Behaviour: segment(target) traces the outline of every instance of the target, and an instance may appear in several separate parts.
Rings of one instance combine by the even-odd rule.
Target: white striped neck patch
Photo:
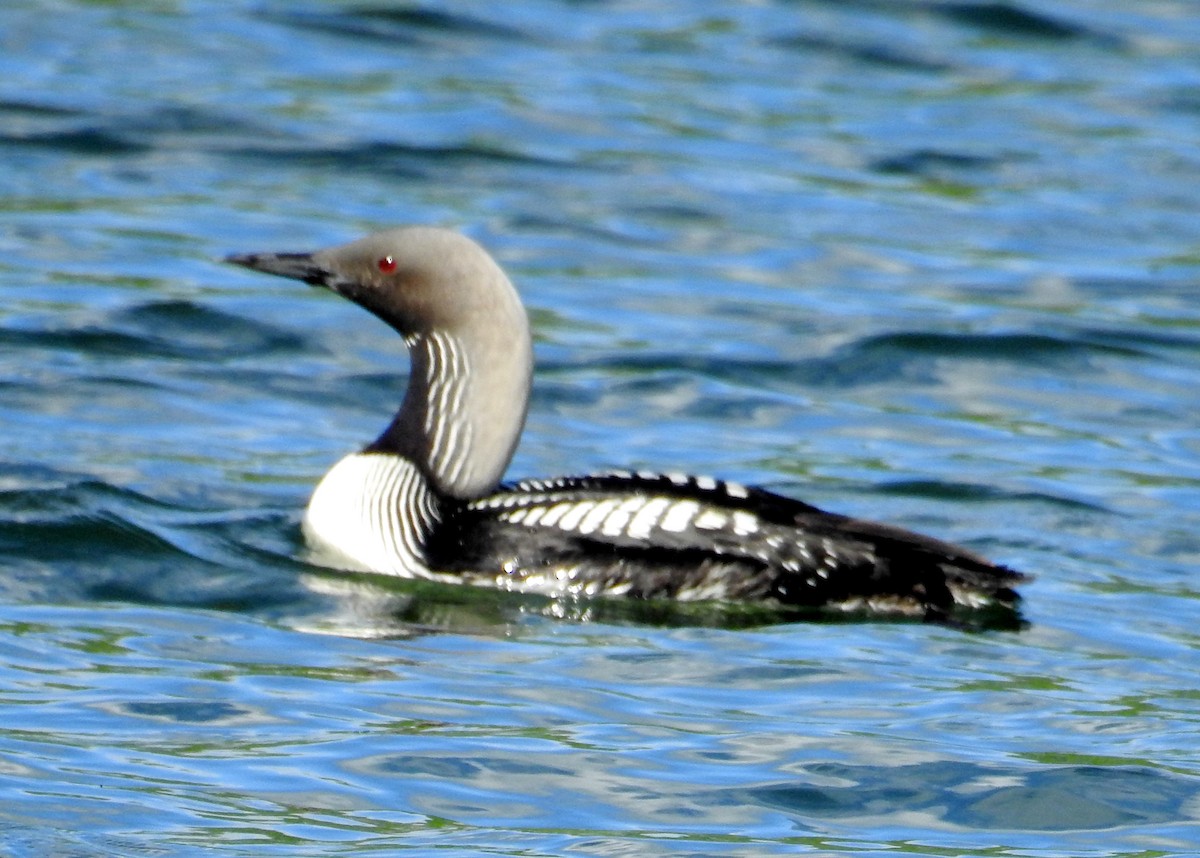
[[[402,456],[374,453],[356,453],[343,458],[325,476],[314,491],[303,520],[304,532],[322,562],[344,568],[410,577],[455,579],[451,576],[440,576],[428,568],[424,547],[426,539],[441,518],[436,497],[415,465]]]

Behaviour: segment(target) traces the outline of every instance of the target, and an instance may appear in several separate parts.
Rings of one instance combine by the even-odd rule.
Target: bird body
[[[330,565],[404,577],[477,584],[556,597],[614,597],[757,603],[945,620],[957,612],[994,607],[1015,609],[1021,573],[991,563],[960,547],[891,526],[840,516],[774,493],[706,477],[624,472],[500,483],[518,441],[528,405],[533,363],[528,321],[516,291],[500,267],[479,245],[454,231],[407,226],[316,253],[248,254],[228,258],[238,265],[327,287],[371,311],[403,335],[413,364],[403,404],[379,439],[337,463],[318,484],[304,517],[305,535]]]

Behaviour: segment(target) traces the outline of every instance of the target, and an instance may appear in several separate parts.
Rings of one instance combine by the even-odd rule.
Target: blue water
[[[302,2],[9,2],[0,9],[0,764],[0,851],[7,855],[775,855],[1182,856],[1200,853],[1200,586],[1200,15],[1194,2],[678,2],[378,3]],[[539,367],[532,412],[512,477],[629,466],[680,469],[765,485],[835,510],[887,520],[960,542],[1038,577],[1025,589],[1024,632],[972,634],[916,624],[810,623],[738,628],[706,616],[633,616],[591,605],[564,612],[537,600],[329,573],[306,563],[297,520],[311,488],[330,463],[378,433],[401,395],[407,364],[398,338],[367,314],[325,293],[220,265],[231,251],[312,249],[404,221],[456,226],[486,243],[521,287],[535,326]]]

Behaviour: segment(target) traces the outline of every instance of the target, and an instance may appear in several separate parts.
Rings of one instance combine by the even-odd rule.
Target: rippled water
[[[1200,545],[1200,18],[1193,3],[758,2],[437,4],[301,2],[16,2],[0,10],[0,526],[0,851],[14,855],[248,854],[761,855],[1193,855],[1200,847],[1200,686],[1196,680]],[[513,275],[532,310],[540,364],[533,409],[512,477],[618,467],[682,468],[767,485],[831,508],[895,522],[961,542],[1039,577],[1025,591],[1026,631],[975,635],[912,624],[795,624],[736,629],[712,618],[582,608],[565,619],[541,601],[332,574],[306,564],[296,524],[310,488],[331,463],[379,431],[403,391],[406,358],[390,331],[334,297],[217,264],[230,251],[311,249],[401,221],[456,225],[485,242]]]

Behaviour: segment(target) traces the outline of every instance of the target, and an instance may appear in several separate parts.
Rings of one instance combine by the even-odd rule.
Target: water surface
[[[1200,251],[1200,20],[1185,0],[1144,3],[578,3],[544,0],[492,8],[466,3],[63,3],[8,2],[0,13],[0,520],[0,842],[8,855],[246,854],[755,855],[1191,856],[1200,844],[1195,570],[1200,563]],[[510,476],[646,467],[712,473],[949,538],[1039,577],[1025,592],[1026,631],[977,635],[913,624],[792,623],[743,628],[691,617],[623,613],[328,573],[306,563],[297,523],[310,488],[334,460],[377,434],[402,394],[407,363],[395,335],[332,295],[219,265],[230,251],[312,249],[403,221],[456,226],[486,243],[511,274],[531,307],[539,367],[530,421]]]

